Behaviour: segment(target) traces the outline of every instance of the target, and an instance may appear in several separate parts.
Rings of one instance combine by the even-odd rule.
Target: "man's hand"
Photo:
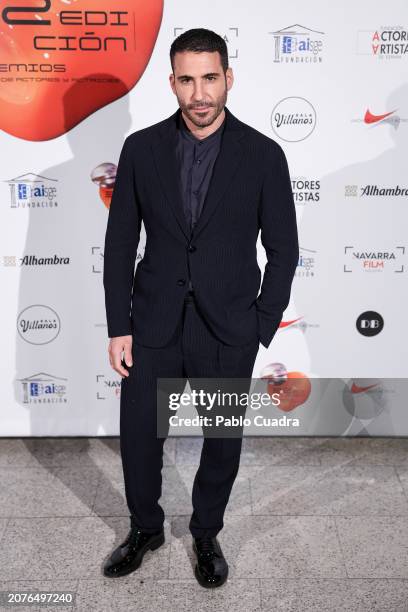
[[[110,364],[115,371],[123,377],[129,376],[129,372],[121,365],[122,357],[122,353],[124,353],[124,358],[125,364],[129,367],[133,366],[132,357],[132,335],[127,335],[125,336],[114,337],[110,339],[108,350]]]

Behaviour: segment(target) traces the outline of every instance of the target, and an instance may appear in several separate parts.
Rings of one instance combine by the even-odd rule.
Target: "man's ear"
[[[234,77],[232,68],[230,66],[226,71],[227,89],[228,90],[230,90],[232,86],[234,81]]]

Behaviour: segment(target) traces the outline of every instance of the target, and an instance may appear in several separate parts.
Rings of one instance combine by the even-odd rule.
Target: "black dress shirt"
[[[197,139],[188,128],[180,111],[178,118],[177,156],[180,172],[180,183],[184,210],[188,226],[192,231],[201,213],[210,182],[214,164],[220,149],[222,136],[225,125],[225,119],[216,131],[203,139]],[[189,289],[192,290],[192,282],[189,278]]]

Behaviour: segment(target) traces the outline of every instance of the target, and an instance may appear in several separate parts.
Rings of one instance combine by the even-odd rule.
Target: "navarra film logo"
[[[289,142],[296,142],[304,140],[314,131],[316,124],[316,112],[312,104],[303,97],[287,97],[278,102],[273,109],[271,115],[271,125],[274,132],[280,139]]]
[[[38,304],[29,306],[22,311],[18,316],[17,321],[17,329],[20,336],[23,340],[31,344],[40,345],[46,344],[52,342],[59,334],[61,327],[60,319],[57,313],[51,308],[45,305]]]
[[[375,272],[390,273],[404,273],[405,269],[405,246],[396,246],[392,249],[384,249],[380,250],[368,249],[363,250],[351,245],[344,246],[344,256],[345,260],[343,270],[346,273],[351,273],[355,271],[362,271],[371,273]]]

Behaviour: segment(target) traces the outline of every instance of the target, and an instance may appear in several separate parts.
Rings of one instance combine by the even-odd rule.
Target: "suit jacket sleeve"
[[[105,294],[105,303],[107,323],[109,338],[132,334],[131,317],[131,300],[133,285],[135,262],[140,233],[141,221],[140,209],[136,194],[134,175],[134,165],[132,161],[128,135],[125,140],[119,158],[115,183],[112,195],[105,236],[104,253],[103,282]]]
[[[261,343],[267,348],[275,334],[282,319],[283,313],[289,303],[291,287],[299,256],[299,250],[295,207],[287,161],[283,149],[274,142],[275,146],[270,151],[268,156],[267,167],[262,189],[259,213],[260,217],[261,242],[265,249],[267,258],[260,293],[256,301],[259,334]]]

